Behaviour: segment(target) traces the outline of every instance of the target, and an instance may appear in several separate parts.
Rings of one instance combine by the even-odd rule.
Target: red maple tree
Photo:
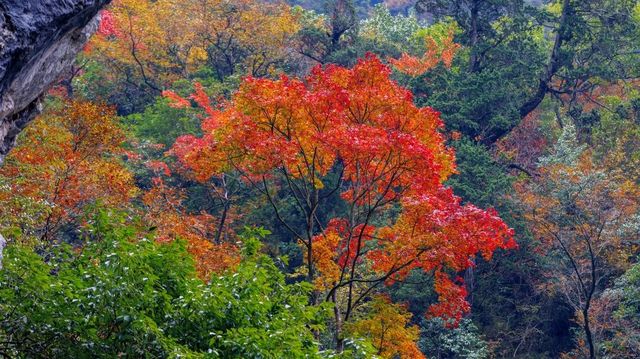
[[[337,66],[316,67],[303,81],[283,76],[277,80],[246,78],[233,98],[218,108],[212,105],[200,87],[191,97],[203,110],[202,137],[185,136],[177,140],[172,152],[201,182],[225,172],[237,172],[248,183],[261,189],[276,216],[305,250],[307,280],[316,284],[315,303],[323,299],[335,303],[335,333],[339,351],[342,344],[342,325],[351,319],[355,309],[366,302],[381,285],[403,280],[411,270],[420,269],[434,274],[436,292],[441,300],[430,308],[430,314],[456,319],[469,309],[464,286],[456,274],[473,265],[473,257],[479,253],[488,260],[496,249],[514,247],[513,232],[493,210],[482,210],[469,204],[465,205],[443,183],[455,170],[454,150],[446,147],[441,130],[443,125],[438,112],[429,107],[419,108],[414,105],[412,94],[390,79],[391,70],[372,54],[350,69]],[[295,200],[294,204],[307,223],[300,229],[283,217],[276,196],[286,190]],[[324,223],[319,212],[334,193],[338,193],[347,210]],[[165,92],[177,107],[190,106],[190,101],[170,92]]]

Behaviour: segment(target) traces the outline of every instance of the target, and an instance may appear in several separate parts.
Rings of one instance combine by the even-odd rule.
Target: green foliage
[[[604,99],[605,108],[599,109],[597,113],[598,122],[588,129],[590,134],[590,141],[594,150],[594,156],[609,167],[618,170],[637,181],[640,175],[640,95],[635,88],[627,99],[616,96],[609,96]]]
[[[525,5],[522,0],[478,1],[472,0],[419,0],[417,6],[434,15],[436,19],[452,19],[457,23],[459,31],[454,41],[465,46],[454,62],[452,71],[433,71],[414,81],[413,88],[421,104],[429,105],[441,111],[448,129],[456,130],[475,140],[492,143],[519,123],[521,119],[520,108],[527,100],[537,85],[537,80],[547,61],[547,41],[542,35],[542,28],[536,24],[537,11]],[[461,9],[474,9],[469,11],[461,11]]]
[[[636,263],[629,270],[616,280],[614,287],[606,292],[606,299],[610,298],[614,300],[617,306],[613,314],[613,321],[615,325],[612,329],[607,338],[602,344],[602,351],[603,357],[608,358],[622,357],[626,358],[637,357],[640,353],[640,264]]]
[[[527,98],[532,81],[535,77],[543,56],[539,46],[525,37],[524,39],[514,39],[505,43],[498,44],[482,66],[472,71],[467,64],[469,57],[464,51],[454,61],[451,71],[440,68],[415,79],[411,85],[420,104],[432,106],[440,111],[448,129],[458,131],[470,138],[491,142],[500,134],[512,128],[521,120],[519,108]]]
[[[640,30],[638,21],[634,21],[633,15],[638,1],[628,0],[571,0],[568,15],[568,26],[564,34],[566,41],[563,53],[561,74],[564,79],[589,79],[594,82],[602,80],[615,81],[622,78],[627,78],[638,74],[637,57],[634,53],[637,48],[637,37]],[[552,6],[560,6],[562,2],[557,0],[552,2]],[[566,81],[567,87],[575,86],[573,81]]]
[[[345,341],[345,347],[343,353],[336,353],[333,351],[328,351],[322,352],[323,358],[332,359],[375,359],[380,358],[375,354],[376,350],[370,341],[366,339],[360,338],[355,339],[347,338]]]
[[[512,18],[518,18],[533,10],[533,9],[526,5],[526,0],[495,0],[489,1],[467,0],[416,0],[416,6],[418,10],[430,13],[436,18],[451,17],[461,26],[464,31],[463,44],[468,45],[475,46],[479,43],[489,42],[498,37],[495,28],[493,24],[498,20],[504,16],[508,16]]]
[[[253,225],[270,229],[271,234],[265,239],[265,251],[273,257],[280,257],[285,256],[288,260],[285,271],[290,273],[296,271],[303,263],[303,255],[300,245],[291,235],[287,228],[281,224],[274,212],[273,205],[261,205],[269,200],[257,192],[256,195],[249,198],[247,202],[241,205],[245,208],[250,208],[242,218],[243,223],[247,225]],[[343,216],[347,213],[348,209],[345,202],[341,200],[339,191],[333,191],[339,179],[339,169],[335,168],[326,177],[325,188],[320,190],[320,196],[324,198],[318,204],[317,218],[324,226],[332,218]],[[272,199],[276,205],[281,216],[295,228],[301,228],[305,227],[304,216],[297,204],[295,197],[289,192],[283,190],[274,195]],[[285,181],[284,177],[282,176],[276,180]]]
[[[552,155],[542,157],[540,160],[540,164],[544,166],[555,164],[561,164],[569,166],[576,165],[577,161],[584,151],[586,147],[585,145],[581,145],[578,141],[576,129],[572,122],[566,121],[561,134],[557,142],[554,147]]]
[[[513,180],[508,174],[503,166],[496,162],[493,157],[485,147],[468,139],[464,138],[453,143],[456,150],[457,167],[458,173],[451,178],[448,183],[454,190],[459,195],[466,201],[473,203],[481,207],[494,206],[498,206],[502,200],[504,194],[508,193]]]
[[[145,108],[144,112],[131,114],[125,118],[125,123],[129,124],[132,128],[133,132],[138,138],[156,143],[165,145],[166,148],[170,148],[178,137],[185,134],[199,134],[200,130],[200,120],[194,115],[185,113],[184,109],[177,109],[169,106],[169,100],[162,97],[158,97],[156,102]]]
[[[433,286],[433,276],[421,270],[413,270],[409,275],[404,283],[396,283],[388,289],[393,302],[400,303],[407,303],[407,308],[413,315],[412,320],[412,324],[420,324],[422,318],[424,318],[427,310],[431,304],[437,300],[437,294],[432,290]]]
[[[465,318],[460,322],[458,327],[451,329],[446,328],[444,322],[440,319],[423,320],[423,328],[419,344],[423,352],[430,358],[452,358],[481,359],[489,357],[488,343],[480,336],[478,329],[471,320]]]
[[[640,264],[636,264],[630,268],[618,282],[617,285],[622,289],[623,297],[622,304],[617,314],[631,318],[633,318],[636,324],[640,324]]]
[[[73,80],[73,86],[77,96],[93,101],[106,101],[110,104],[116,106],[119,114],[124,115],[135,113],[142,111],[148,104],[153,102],[157,94],[147,88],[142,84],[130,81],[119,74],[106,71],[102,64],[89,58],[85,59],[84,55],[80,55],[79,62],[82,63],[83,71]]]
[[[367,39],[380,46],[385,45],[394,48],[396,53],[406,52],[411,49],[423,49],[424,43],[415,34],[425,26],[417,18],[413,12],[407,16],[397,15],[393,16],[386,6],[380,4],[375,6],[370,16],[367,19],[360,21],[359,34],[362,39]]]
[[[307,306],[310,287],[304,284],[287,285],[271,259],[259,253],[258,237],[266,232],[254,230],[247,234],[245,256],[237,271],[213,278],[207,284],[196,278],[193,264],[182,243],[158,244],[145,238],[139,240],[132,229],[121,224],[117,214],[102,212],[94,223],[92,239],[82,248],[76,250],[63,246],[55,249],[46,261],[30,249],[17,245],[10,246],[6,251],[5,268],[0,273],[0,311],[6,314],[0,321],[0,352],[17,357],[73,358],[118,357],[198,357],[287,358],[316,357],[319,353],[311,331],[321,329],[321,309]]]

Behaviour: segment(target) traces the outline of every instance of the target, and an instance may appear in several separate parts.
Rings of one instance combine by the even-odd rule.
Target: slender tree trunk
[[[224,191],[222,199],[223,203],[223,209],[217,230],[215,241],[216,245],[221,243],[225,225],[231,205],[230,195],[229,194],[229,190],[225,175],[223,174],[221,177],[221,181]]]
[[[590,359],[596,359],[595,346],[593,336],[591,330],[589,316],[589,311],[592,299],[596,289],[597,273],[597,260],[592,247],[591,243],[587,238],[586,242],[588,250],[590,256],[591,270],[591,280],[588,292],[586,296],[586,301],[585,305],[583,309],[584,327],[585,333],[586,338],[589,349]],[[598,240],[600,237],[604,224],[603,224],[598,235]]]
[[[308,242],[307,249],[307,267],[308,271],[307,276],[307,280],[311,283],[315,280],[315,273],[313,265],[313,232],[314,228],[313,223],[313,210],[306,221],[308,221],[307,226],[307,238]]]
[[[469,61],[469,71],[473,73],[478,71],[479,67],[479,61],[477,48],[478,40],[478,19],[479,13],[478,4],[474,0],[471,11],[471,16],[470,43],[470,47],[471,51]]]
[[[519,111],[520,118],[523,119],[536,109],[544,99],[550,88],[553,77],[557,73],[561,66],[562,55],[561,51],[563,45],[568,38],[567,32],[569,28],[569,13],[571,10],[571,0],[563,0],[562,13],[560,17],[557,31],[555,35],[553,48],[544,71],[540,76],[538,80],[538,85],[535,91],[529,98],[529,99],[520,106]],[[504,129],[485,139],[485,144],[490,145],[496,142],[501,138],[509,133],[520,122],[514,122],[513,126]]]
[[[590,326],[589,313],[590,302],[587,302],[587,304],[583,310],[583,315],[584,321],[583,326],[589,350],[589,358],[594,359],[596,358],[594,341],[593,338]]]
[[[225,199],[223,209],[216,234],[215,243],[219,245],[222,241],[222,234],[223,234],[226,221],[230,207],[230,201],[229,201]]]
[[[473,305],[474,284],[474,280],[475,276],[474,269],[473,267],[470,267],[466,269],[464,276],[464,284],[467,290],[468,295],[467,296],[467,301],[469,305]]]
[[[529,100],[521,106],[519,110],[521,119],[523,118],[536,109],[543,100],[549,89],[550,83],[553,77],[560,67],[562,46],[567,37],[568,15],[571,5],[570,0],[564,0],[563,3],[562,11],[554,41],[554,45],[545,70],[543,74],[541,74],[537,90]]]
[[[313,264],[313,239],[315,228],[315,221],[319,198],[319,194],[317,189],[313,189],[308,201],[310,209],[307,218],[307,229],[306,227],[308,242],[307,250],[308,282],[313,284],[315,277],[315,272]],[[314,289],[311,295],[311,305],[318,305],[320,294],[318,290]]]
[[[343,323],[341,313],[337,302],[336,291],[332,295],[332,300],[334,304],[335,329],[334,332],[334,339],[336,343],[336,352],[341,354],[344,350],[344,339],[342,336],[342,329]]]

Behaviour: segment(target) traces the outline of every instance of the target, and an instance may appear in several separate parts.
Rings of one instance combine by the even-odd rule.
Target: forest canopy
[[[0,255],[0,356],[10,358],[431,358],[636,358],[640,356],[640,6],[637,0],[326,0],[113,0],[100,14],[100,25],[73,64],[46,94],[42,113],[21,134],[0,168],[0,238],[7,242]]]

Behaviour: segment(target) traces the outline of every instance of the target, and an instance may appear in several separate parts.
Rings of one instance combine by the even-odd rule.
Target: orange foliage
[[[188,75],[205,65],[216,69],[220,78],[234,73],[239,64],[252,75],[265,76],[275,71],[278,64],[284,62],[288,55],[288,45],[299,27],[298,20],[290,8],[283,3],[266,3],[254,0],[226,1],[222,0],[115,0],[107,11],[102,11],[102,22],[98,32],[87,47],[89,56],[101,62],[116,74],[123,74],[127,71],[135,71],[146,84],[160,88]]]
[[[114,109],[103,105],[80,101],[71,101],[46,112],[42,115],[22,134],[17,147],[12,151],[5,164],[0,170],[0,176],[9,179],[8,197],[0,195],[0,217],[21,219],[23,212],[36,211],[31,218],[33,227],[17,223],[25,236],[34,236],[43,241],[51,241],[63,226],[77,220],[89,205],[97,203],[111,207],[124,207],[136,193],[132,175],[122,164],[118,157],[124,154],[123,144],[125,136],[117,121]],[[27,202],[37,207],[30,209],[22,205]]]
[[[453,30],[449,30],[448,34],[439,44],[434,38],[426,35],[424,39],[427,50],[421,57],[415,57],[404,52],[399,59],[389,59],[389,61],[398,71],[411,76],[420,76],[436,66],[442,62],[445,67],[450,67],[457,52],[461,47],[459,44],[453,42],[454,34]]]
[[[154,177],[153,182],[153,187],[143,195],[143,202],[145,206],[143,218],[145,222],[156,227],[157,241],[172,241],[176,239],[181,239],[187,241],[187,249],[194,258],[198,272],[202,278],[208,278],[214,273],[221,273],[238,265],[240,259],[239,250],[235,245],[228,243],[214,243],[215,234],[218,229],[219,221],[208,213],[190,214],[181,206],[185,196],[174,188],[167,186],[160,177]],[[165,171],[164,166],[156,166],[152,167],[159,167],[159,171]]]
[[[415,343],[419,337],[419,327],[408,325],[412,316],[403,306],[391,303],[388,297],[384,296],[377,296],[371,304],[372,308],[370,315],[349,325],[347,329],[352,336],[368,338],[377,350],[377,355],[383,358],[399,358],[415,359],[426,358]]]
[[[283,76],[278,80],[246,78],[233,98],[220,110],[214,110],[210,103],[199,104],[206,112],[202,125],[204,137],[185,136],[179,139],[172,150],[181,164],[193,172],[195,177],[202,181],[229,170],[239,171],[249,183],[266,186],[275,175],[284,174],[295,195],[302,194],[301,201],[312,201],[327,184],[327,173],[338,170],[342,176],[337,186],[342,198],[352,210],[351,218],[334,218],[324,229],[296,237],[307,249],[307,263],[320,272],[320,278],[308,277],[321,289],[348,296],[347,303],[356,302],[354,282],[366,278],[369,282],[402,280],[413,267],[436,272],[441,279],[447,270],[461,271],[473,265],[471,258],[478,253],[488,259],[497,248],[513,248],[512,232],[492,210],[484,211],[470,205],[461,206],[460,199],[442,184],[455,171],[453,151],[445,146],[439,113],[431,108],[416,108],[411,93],[389,78],[391,70],[372,54],[351,69],[335,66],[317,67],[303,81]],[[437,313],[458,318],[467,308],[464,290],[453,290],[447,281],[442,279],[436,287],[442,299],[455,303]],[[391,225],[376,227],[371,221],[393,206],[403,208],[400,217]],[[317,223],[313,213],[307,214],[311,228]],[[351,304],[347,304],[346,316],[350,316]],[[178,104],[183,102],[171,95]]]
[[[508,158],[514,163],[518,165],[532,173],[536,171],[538,159],[543,155],[548,146],[548,139],[540,128],[540,121],[539,119],[541,110],[537,108],[526,116],[508,135],[498,141],[497,146],[500,153]]]

